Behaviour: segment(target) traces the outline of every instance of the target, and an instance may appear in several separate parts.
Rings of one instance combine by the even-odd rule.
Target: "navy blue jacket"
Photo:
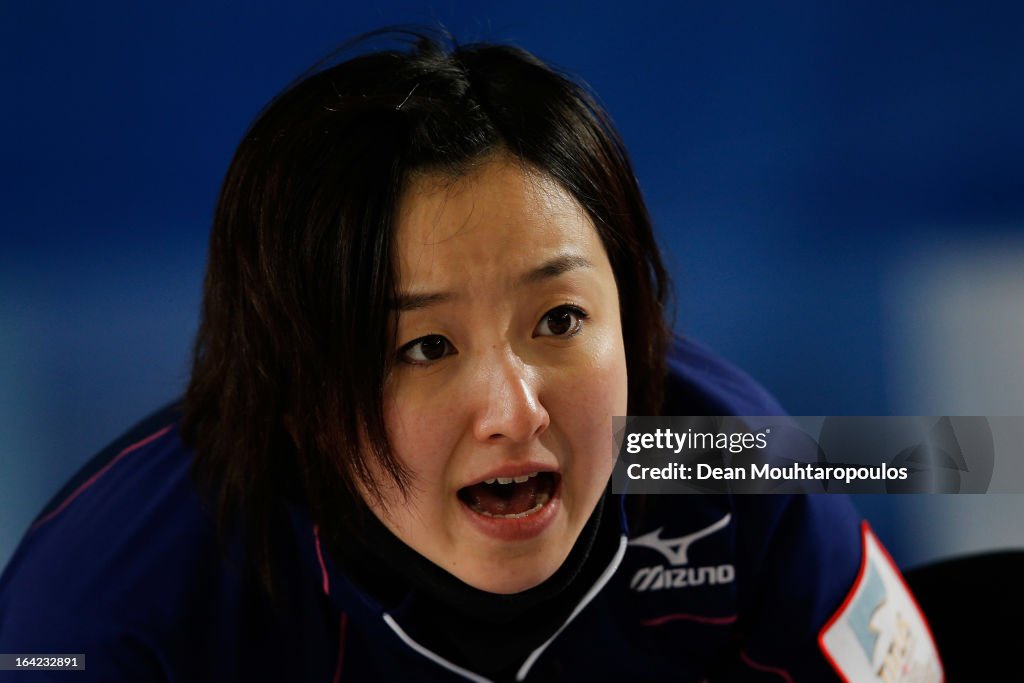
[[[280,525],[279,577],[288,588],[286,602],[274,607],[243,567],[241,544],[219,546],[211,517],[190,481],[191,451],[180,441],[174,407],[150,417],[91,460],[35,520],[0,578],[0,653],[85,653],[86,672],[48,674],[77,681],[442,681],[485,680],[419,645],[416,636],[432,625],[415,622],[400,609],[387,613],[346,578],[320,546],[313,525],[299,509]],[[842,496],[629,495],[612,498],[622,511],[622,534],[618,554],[557,634],[525,660],[519,672],[525,681],[695,681],[706,680],[767,681],[858,680],[834,672],[843,656],[825,651],[823,630],[830,624],[846,628],[842,610],[857,608],[858,586],[866,582],[865,533],[850,503]],[[682,342],[671,359],[665,414],[754,415],[782,414],[777,402],[746,375],[692,343]],[[884,634],[880,645],[861,639],[867,662],[879,661],[900,642]],[[22,680],[46,681],[47,673],[1,674]],[[850,617],[854,635],[868,628]]]

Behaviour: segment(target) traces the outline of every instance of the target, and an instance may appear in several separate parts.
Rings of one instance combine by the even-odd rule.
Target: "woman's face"
[[[414,475],[407,500],[395,489],[387,489],[385,505],[369,500],[374,513],[406,544],[471,586],[495,593],[517,593],[549,578],[564,561],[607,484],[612,468],[612,416],[626,413],[627,377],[617,290],[611,266],[596,231],[583,209],[551,179],[499,154],[456,181],[430,176],[413,181],[399,206],[396,234],[397,281],[395,366],[385,384],[385,422],[394,454]]]

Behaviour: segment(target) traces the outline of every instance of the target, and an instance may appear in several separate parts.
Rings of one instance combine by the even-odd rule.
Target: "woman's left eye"
[[[586,313],[575,306],[563,305],[548,311],[539,322],[534,332],[535,336],[572,337],[582,329],[584,320],[588,317]]]

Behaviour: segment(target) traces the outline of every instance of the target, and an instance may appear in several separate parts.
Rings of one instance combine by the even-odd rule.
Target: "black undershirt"
[[[608,494],[606,490],[562,566],[545,582],[518,594],[504,595],[485,592],[468,585],[413,550],[397,538],[371,514],[367,514],[366,535],[362,541],[351,540],[343,545],[344,570],[360,587],[371,595],[388,611],[400,609],[407,614],[400,622],[419,624],[427,627],[407,634],[425,647],[455,664],[497,681],[511,680],[530,652],[547,640],[565,621],[610,562],[618,547],[620,533],[613,505],[606,504]]]

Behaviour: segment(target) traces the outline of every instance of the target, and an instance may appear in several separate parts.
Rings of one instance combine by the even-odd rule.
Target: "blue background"
[[[793,414],[1024,414],[1024,319],[1019,265],[1024,265],[1024,49],[1024,7],[1017,3],[765,3],[743,3],[613,3],[381,2],[371,6],[324,2],[212,3],[4,3],[0,25],[3,147],[0,262],[0,566],[4,563],[29,521],[74,469],[136,419],[180,393],[187,379],[189,347],[195,330],[209,224],[218,186],[242,132],[262,105],[302,70],[345,38],[394,22],[443,23],[462,41],[511,41],[582,77],[596,90],[627,142],[677,284],[677,326],[741,365],[774,391]],[[963,521],[1022,512],[1016,496],[969,500],[929,497],[857,499],[898,561],[909,565],[972,548],[1024,544],[1020,530],[994,536]]]

